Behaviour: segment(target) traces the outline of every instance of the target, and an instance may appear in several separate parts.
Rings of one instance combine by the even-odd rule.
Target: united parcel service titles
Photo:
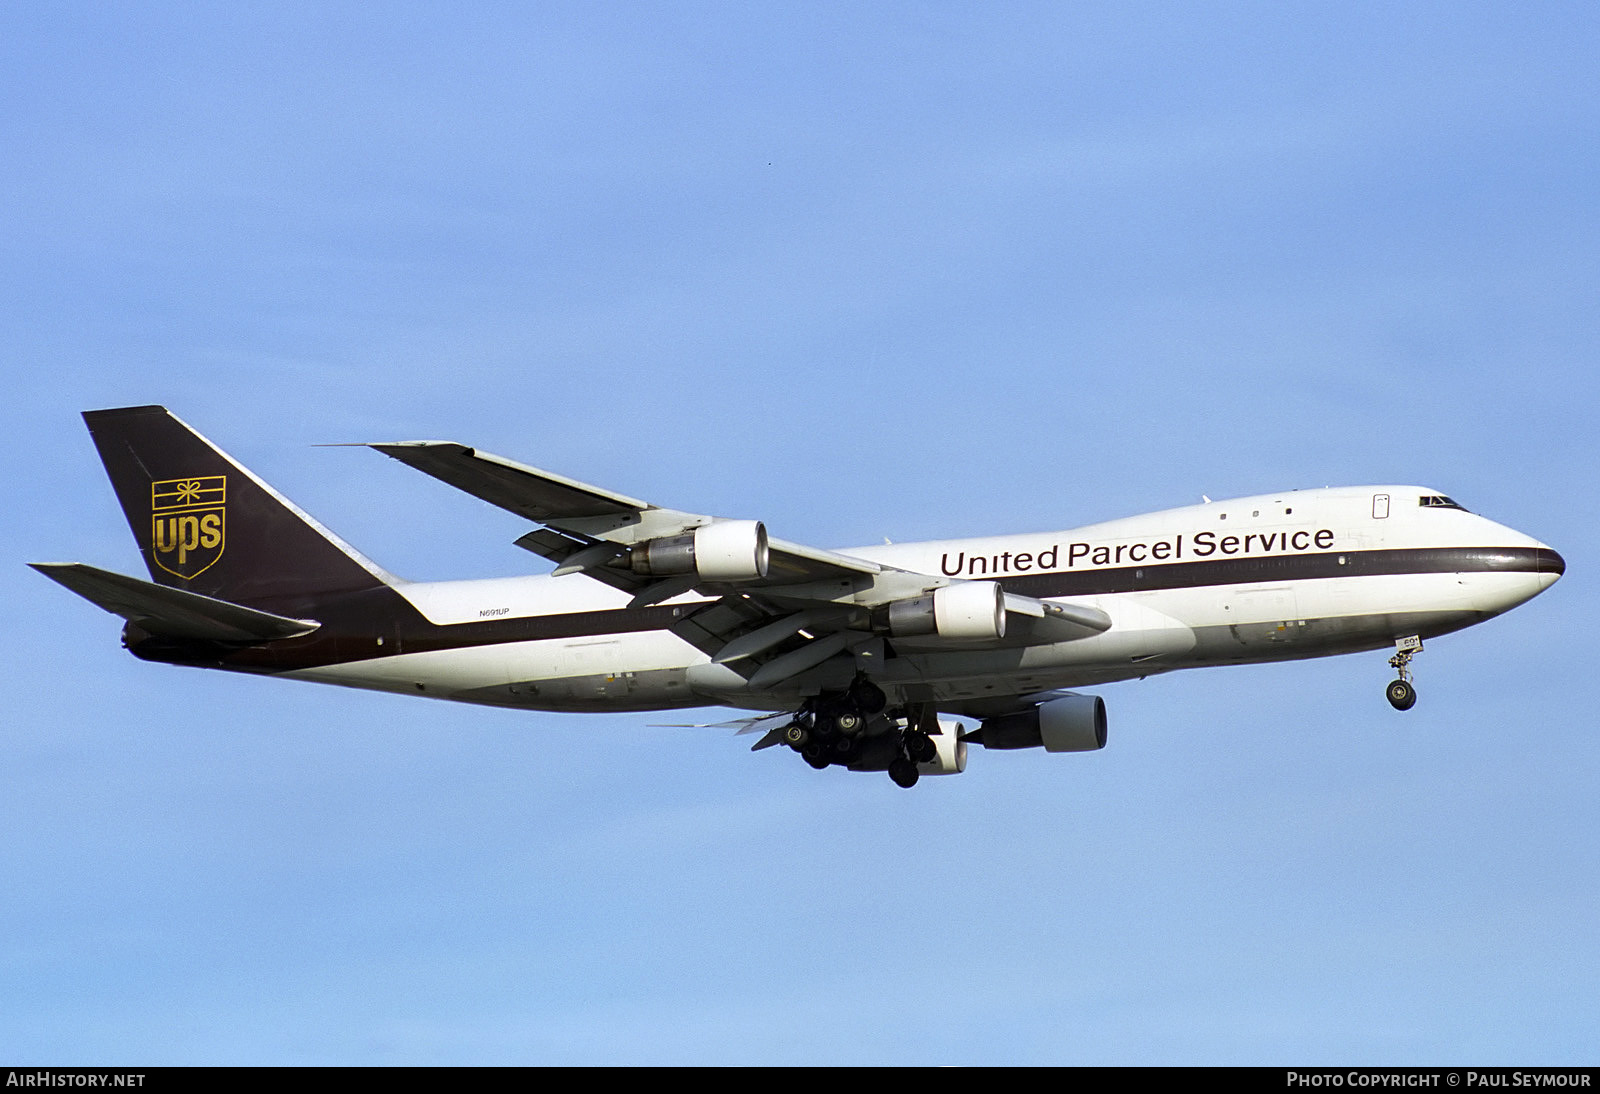
[[[964,551],[944,552],[941,557],[941,573],[951,577],[993,576],[1084,567],[1095,567],[1208,558],[1219,556],[1253,556],[1302,553],[1331,550],[1335,542],[1335,533],[1329,528],[1224,535],[1210,530],[1163,539],[1105,544],[1096,544],[1080,541],[1053,545],[1043,551],[1004,551],[989,555],[969,555]],[[1066,560],[1064,568],[1059,561],[1064,551]]]

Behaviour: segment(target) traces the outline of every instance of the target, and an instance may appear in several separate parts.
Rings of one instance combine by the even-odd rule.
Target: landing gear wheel
[[[846,735],[853,735],[862,728],[863,720],[860,715],[846,712],[837,716],[835,723],[839,732]]]
[[[810,734],[806,728],[796,723],[792,723],[783,729],[783,741],[794,749],[803,749],[810,739]]]
[[[813,755],[806,753],[802,753],[803,757],[807,763],[815,769],[819,770],[823,770],[830,766],[831,761],[827,756],[819,754]]]
[[[1386,690],[1386,696],[1389,702],[1396,710],[1403,711],[1410,709],[1415,704],[1417,696],[1414,687],[1408,682],[1404,680],[1395,680],[1390,683]]]
[[[931,762],[937,758],[937,747],[928,735],[919,732],[906,735],[906,752],[910,759],[916,762],[923,763]]]
[[[919,778],[919,772],[916,765],[913,761],[902,757],[891,762],[888,769],[889,776],[898,786],[908,789],[914,786]]]

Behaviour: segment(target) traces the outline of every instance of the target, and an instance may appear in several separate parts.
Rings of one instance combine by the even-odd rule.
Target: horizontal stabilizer
[[[763,736],[752,747],[751,751],[758,751],[783,743],[783,731],[796,718],[793,713],[779,712],[715,723],[681,724],[664,726],[660,728],[733,728],[737,730],[736,735],[745,735],[764,731]]]
[[[29,563],[36,570],[107,611],[119,615],[154,635],[228,642],[249,642],[296,637],[311,633],[321,625],[318,621],[285,617],[242,606],[208,596],[156,584],[79,563]]]

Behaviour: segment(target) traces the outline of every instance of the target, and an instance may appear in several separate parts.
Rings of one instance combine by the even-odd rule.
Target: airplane
[[[758,519],[727,519],[673,510],[447,441],[376,443],[369,447],[537,525],[515,544],[555,565],[549,574],[461,581],[408,582],[384,571],[159,405],[83,413],[152,581],[72,562],[29,565],[124,621],[123,646],[142,660],[261,674],[501,707],[564,712],[653,711],[718,706],[765,713],[716,724],[761,736],[754,749],[785,746],[814,767],[886,772],[898,786],[966,770],[969,747],[1077,752],[1103,749],[1108,735],[1104,700],[1072,690],[1194,667],[1281,661],[1393,648],[1387,700],[1401,711],[1417,701],[1409,665],[1425,641],[1487,620],[1543,592],[1565,572],[1563,557],[1544,543],[1473,513],[1434,488],[1393,485],[1300,490],[1199,504],[1062,531],[824,550],[775,538]]]

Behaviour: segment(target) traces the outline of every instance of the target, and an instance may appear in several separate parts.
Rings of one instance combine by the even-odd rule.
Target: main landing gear
[[[888,764],[888,775],[898,786],[909,789],[917,783],[919,776],[919,764],[929,762],[937,758],[937,748],[928,733],[918,726],[908,725],[907,729],[902,732],[899,747],[900,754]]]
[[[858,677],[846,690],[822,693],[806,700],[791,722],[781,730],[782,742],[801,755],[814,769],[824,769],[834,764],[860,769],[885,770],[897,785],[909,789],[920,779],[918,765],[937,759],[938,752],[925,723],[931,721],[937,726],[930,709],[927,716],[921,716],[921,709],[907,712],[905,729],[900,726],[901,719],[882,717],[888,702],[884,691],[865,677]]]
[[[1389,702],[1396,710],[1405,711],[1414,706],[1417,698],[1416,691],[1411,681],[1409,664],[1414,654],[1422,652],[1423,646],[1419,636],[1408,636],[1397,641],[1397,654],[1391,658],[1389,664],[1398,672],[1398,678],[1390,683],[1386,689],[1386,696]]]

